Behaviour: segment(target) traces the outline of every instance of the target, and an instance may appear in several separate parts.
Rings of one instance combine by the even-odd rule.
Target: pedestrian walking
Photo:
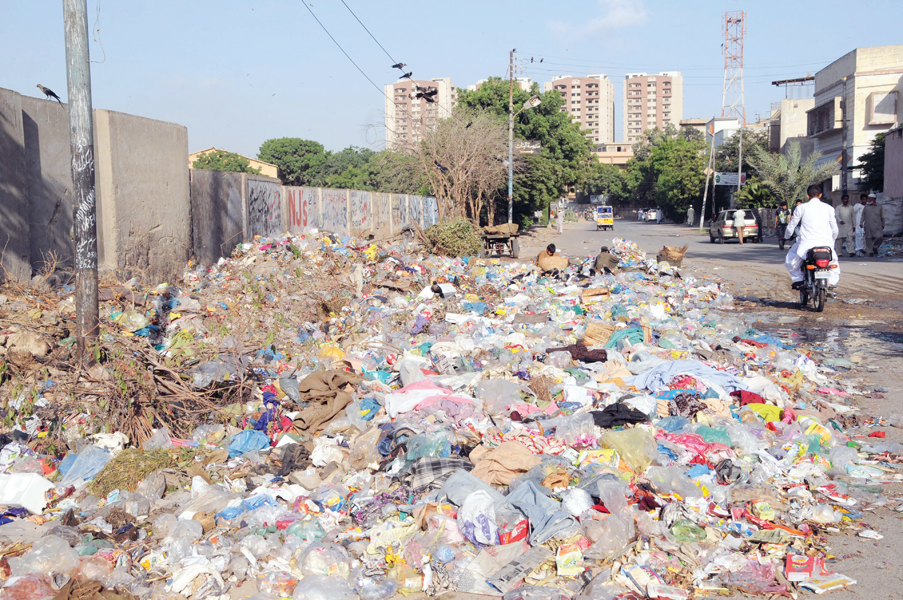
[[[854,213],[853,219],[855,244],[854,251],[856,256],[864,256],[865,244],[865,239],[864,230],[861,225],[861,216],[867,202],[867,195],[864,193],[860,195],[860,202],[853,207]]]
[[[687,225],[688,227],[692,227],[695,221],[695,210],[693,206],[690,206],[687,212]]]
[[[839,258],[845,245],[848,256],[852,257],[855,253],[854,232],[854,209],[849,203],[849,195],[845,193],[841,198],[842,204],[835,209],[835,216],[838,227],[838,236],[835,242],[835,251]]]
[[[876,195],[873,193],[868,195],[868,202],[865,206],[862,213],[861,220],[864,232],[865,244],[865,250],[868,256],[877,256],[877,251],[881,243],[885,222],[882,207],[878,206],[876,202]]]
[[[745,221],[746,217],[744,209],[739,209],[734,212],[733,217],[733,225],[737,232],[739,243],[742,244],[744,243]]]
[[[783,251],[785,243],[785,235],[788,223],[791,217],[791,213],[787,207],[787,201],[781,201],[779,208],[775,215],[775,221],[774,225],[778,234],[779,249]]]
[[[656,223],[660,225],[662,218],[662,212],[660,208],[656,210]]]

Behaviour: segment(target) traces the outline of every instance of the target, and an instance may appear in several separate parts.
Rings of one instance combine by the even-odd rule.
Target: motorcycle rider
[[[822,191],[820,186],[813,184],[807,188],[808,202],[796,206],[785,233],[785,239],[788,239],[799,222],[800,231],[796,241],[787,254],[785,260],[785,266],[792,279],[792,288],[798,290],[804,284],[803,264],[809,250],[815,247],[822,246],[831,248],[833,265],[837,265],[837,256],[833,246],[838,233],[834,207],[821,201]],[[829,287],[836,286],[839,280],[840,270],[838,266],[831,269],[827,282]]]

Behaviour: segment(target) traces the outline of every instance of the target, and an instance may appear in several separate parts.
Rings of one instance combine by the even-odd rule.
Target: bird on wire
[[[406,65],[406,63],[404,63],[400,62],[400,63],[393,64],[391,68],[396,68],[400,70],[404,70],[403,69]]]
[[[412,73],[413,72],[408,72],[403,74],[402,74],[400,78],[405,79],[411,79]]]
[[[60,104],[62,103],[60,97],[56,93],[40,84],[37,84],[37,86],[45,95],[48,100],[52,98],[57,100]]]

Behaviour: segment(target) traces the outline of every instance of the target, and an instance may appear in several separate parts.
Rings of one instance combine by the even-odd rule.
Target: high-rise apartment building
[[[683,80],[680,72],[671,71],[653,75],[642,73],[627,74],[624,81],[623,108],[624,113],[623,136],[628,143],[636,142],[645,130],[657,127],[663,128],[669,123],[678,126],[683,117]]]
[[[386,100],[385,109],[386,143],[387,149],[394,149],[420,141],[425,130],[436,126],[440,118],[448,118],[456,103],[457,92],[450,78],[435,78],[430,80],[413,80],[403,79],[393,84],[386,84],[385,89]],[[431,93],[436,92],[429,99],[416,97],[420,92]]]
[[[600,74],[583,77],[557,76],[550,82],[544,82],[544,91],[558,91],[566,102],[561,109],[581,124],[581,128],[588,129],[587,138],[596,146],[614,141],[615,120],[614,85],[607,75]]]
[[[528,77],[516,77],[513,82],[523,90],[529,92],[531,91],[533,84],[532,78]],[[476,84],[467,85],[467,91],[476,91],[484,83],[488,81],[488,79],[483,79],[476,81]]]

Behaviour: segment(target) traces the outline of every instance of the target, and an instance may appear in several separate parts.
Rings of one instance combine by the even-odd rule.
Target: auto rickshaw
[[[613,230],[613,208],[610,206],[600,206],[596,208],[596,222],[597,230],[605,230],[603,229]]]

